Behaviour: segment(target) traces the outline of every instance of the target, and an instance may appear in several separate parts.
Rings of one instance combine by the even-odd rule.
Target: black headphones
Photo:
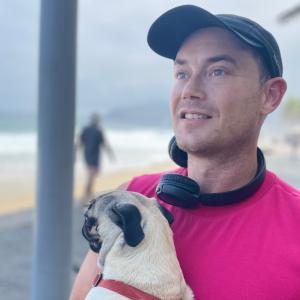
[[[266,166],[264,156],[261,150],[257,147],[257,155],[258,169],[256,175],[249,183],[242,187],[235,190],[222,193],[201,193],[199,185],[195,181],[188,177],[177,174],[166,174],[161,176],[160,181],[156,188],[156,194],[160,199],[169,204],[185,208],[193,208],[200,204],[211,206],[220,206],[235,203],[243,200],[254,194],[259,188],[263,182],[266,171]],[[180,149],[177,144],[174,136],[169,143],[169,154],[172,160],[181,167],[187,167],[187,153]]]

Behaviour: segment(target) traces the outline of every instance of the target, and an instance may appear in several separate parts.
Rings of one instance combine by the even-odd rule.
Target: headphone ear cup
[[[177,144],[175,136],[173,136],[169,143],[168,150],[170,158],[178,165],[185,168],[187,167],[187,153],[179,148]]]
[[[161,176],[160,181],[161,184],[166,184],[176,186],[179,188],[186,190],[186,192],[187,192],[194,195],[199,195],[200,191],[199,185],[192,179],[186,176],[184,176],[177,174],[169,173],[171,174],[165,174]]]
[[[169,204],[186,208],[191,208],[195,207],[199,204],[200,200],[200,187],[195,181],[188,177],[177,174],[165,174],[161,176],[159,184],[157,185],[156,192],[157,195],[160,199]]]

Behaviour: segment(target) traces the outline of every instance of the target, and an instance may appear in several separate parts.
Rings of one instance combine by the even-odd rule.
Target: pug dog
[[[155,198],[149,198],[134,192],[117,190],[105,193],[91,201],[85,213],[85,220],[82,230],[83,235],[88,241],[92,250],[99,253],[97,263],[102,272],[100,286],[94,286],[87,295],[86,300],[109,299],[119,300],[124,299],[140,299],[185,300],[194,299],[192,291],[186,283],[176,256],[172,233],[170,227],[173,217],[169,211],[158,203]],[[119,283],[123,288],[116,287]],[[125,292],[118,291],[125,290]]]

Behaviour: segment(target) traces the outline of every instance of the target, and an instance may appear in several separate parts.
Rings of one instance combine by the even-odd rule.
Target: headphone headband
[[[266,165],[263,153],[258,147],[257,149],[257,164],[258,166],[256,175],[249,183],[242,187],[235,190],[222,193],[201,193],[200,187],[195,181],[188,177],[177,174],[166,174],[161,176],[159,184],[157,185],[156,192],[157,196],[162,200],[170,204],[186,208],[192,208],[200,204],[212,206],[226,205],[241,201],[249,197],[255,193],[263,183],[266,171]],[[187,167],[187,153],[180,149],[177,145],[175,137],[173,137],[169,144],[169,154],[173,161],[183,167]]]
[[[175,136],[173,136],[170,141],[168,146],[168,150],[170,158],[178,165],[185,168],[187,167],[187,153],[179,148],[177,144]]]

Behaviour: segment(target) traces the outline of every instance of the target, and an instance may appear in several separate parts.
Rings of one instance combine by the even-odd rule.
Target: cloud
[[[163,97],[168,97],[171,80],[172,65],[169,61],[154,54],[148,47],[146,41],[147,30],[154,19],[169,8],[186,3],[186,1],[136,0],[127,1],[125,6],[118,1],[81,0],[79,4],[78,15],[78,86],[78,109],[81,111],[104,108],[106,111],[121,104],[130,104],[143,101],[153,90],[160,91]],[[24,110],[35,111],[37,103],[38,41],[39,29],[39,0],[11,0],[9,1],[0,1],[0,55],[1,59],[0,86],[0,93],[1,101],[0,110]],[[296,0],[278,1],[264,1],[258,0],[246,1],[226,0],[226,6],[223,1],[211,0],[202,0],[201,5],[205,8],[215,13],[229,13],[240,14],[256,20],[272,32],[280,44],[285,67],[285,75],[289,83],[289,94],[300,94],[297,74],[299,68],[298,51],[300,24],[300,16],[284,25],[277,23],[278,15],[296,4]],[[199,5],[199,1],[190,1],[190,3]]]

